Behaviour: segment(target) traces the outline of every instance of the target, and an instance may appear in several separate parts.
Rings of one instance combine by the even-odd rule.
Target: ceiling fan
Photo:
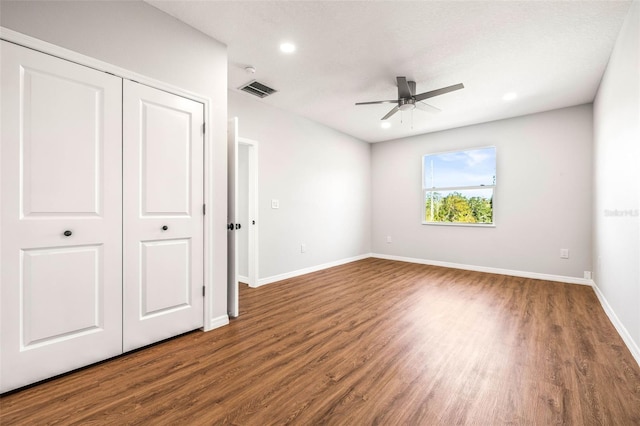
[[[356,103],[355,105],[364,105],[388,103],[394,103],[398,104],[381,119],[382,121],[387,119],[399,111],[409,111],[415,108],[425,111],[438,113],[442,110],[423,102],[423,100],[464,88],[464,85],[461,83],[450,86],[419,94],[415,94],[416,84],[414,81],[407,81],[405,77],[397,76],[398,100],[388,100]]]

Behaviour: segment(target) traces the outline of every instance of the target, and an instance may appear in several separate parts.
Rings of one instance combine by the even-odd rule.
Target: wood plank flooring
[[[199,424],[268,425],[273,424],[322,425],[552,425],[640,425],[640,369],[609,321],[589,287],[373,259],[368,259],[254,289],[241,286],[241,316],[229,325],[207,333],[193,332],[0,398],[1,425],[44,424]]]

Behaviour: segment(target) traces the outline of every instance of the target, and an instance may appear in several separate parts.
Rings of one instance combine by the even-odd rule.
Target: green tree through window
[[[427,155],[423,156],[423,192],[424,208],[423,223],[493,224],[493,198],[496,181],[496,152],[495,147]]]

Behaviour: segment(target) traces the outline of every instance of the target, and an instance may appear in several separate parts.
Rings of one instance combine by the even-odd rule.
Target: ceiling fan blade
[[[440,113],[442,110],[438,108],[423,102],[416,102],[415,104],[416,108],[421,109],[419,110],[425,111],[431,113]]]
[[[383,101],[379,101],[363,102],[355,103],[355,105],[364,105],[377,104],[392,103],[396,103],[399,101],[395,100],[381,100]]]
[[[410,98],[412,96],[410,88],[408,83],[406,79],[406,77],[397,77],[398,97],[398,99],[406,98]]]
[[[454,85],[435,90],[416,95],[415,94],[415,98],[416,102],[433,97],[448,93],[457,90],[464,88],[464,85],[461,83]]]
[[[399,107],[397,106],[396,106],[384,116],[381,120],[385,120],[392,116],[393,115],[398,111],[399,111]]]
[[[414,81],[408,81],[408,84],[410,91],[411,96],[415,96],[416,92],[416,82]]]

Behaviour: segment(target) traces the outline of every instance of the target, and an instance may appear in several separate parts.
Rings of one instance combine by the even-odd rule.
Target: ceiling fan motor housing
[[[413,110],[415,107],[415,99],[411,98],[402,98],[398,100],[398,107],[400,111],[406,111]]]

